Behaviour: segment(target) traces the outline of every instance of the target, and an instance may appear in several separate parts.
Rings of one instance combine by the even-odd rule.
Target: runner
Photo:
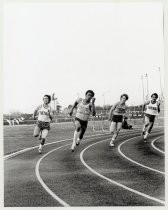
[[[93,91],[92,90],[88,90],[85,94],[85,99],[80,98],[76,100],[69,113],[70,117],[71,115],[72,117],[73,109],[77,107],[77,109],[75,119],[75,129],[74,133],[73,142],[71,147],[71,151],[74,152],[74,148],[80,144],[80,142],[82,139],[87,127],[88,121],[90,115],[91,113],[94,117],[96,113],[95,108],[95,103],[94,105],[95,100],[94,95],[95,95]]]
[[[143,110],[145,118],[144,119],[144,123],[142,133],[144,140],[145,143],[147,139],[147,138],[153,127],[155,119],[155,117],[159,114],[160,110],[160,103],[156,100],[158,99],[158,95],[157,93],[153,93],[151,96],[151,100],[146,102],[143,106]],[[146,112],[145,110],[146,108]]]
[[[125,116],[127,109],[127,105],[125,103],[128,99],[128,95],[126,94],[122,94],[120,98],[120,101],[114,104],[111,108],[109,113],[109,117],[108,120],[111,121],[110,130],[111,135],[112,133],[112,138],[110,142],[110,143],[109,147],[110,146],[114,147],[114,142],[116,139],[122,127],[123,116]]]
[[[36,125],[34,129],[34,137],[38,137],[40,134],[39,140],[41,140],[41,142],[38,149],[39,153],[42,153],[42,148],[45,143],[46,138],[50,129],[50,123],[53,117],[53,111],[50,105],[49,104],[51,100],[51,96],[49,95],[44,95],[43,100],[44,103],[36,108],[33,115],[33,119],[35,119],[35,116],[38,115],[38,119]]]

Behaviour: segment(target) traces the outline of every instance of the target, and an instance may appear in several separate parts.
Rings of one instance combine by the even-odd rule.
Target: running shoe
[[[75,148],[74,150],[75,146],[76,145],[72,144],[71,149],[72,152],[74,152]]]
[[[109,146],[114,147],[115,146],[113,140],[112,141],[111,139],[110,144]]]

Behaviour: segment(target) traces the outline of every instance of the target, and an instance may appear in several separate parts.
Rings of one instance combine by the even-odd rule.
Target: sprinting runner
[[[38,115],[38,119],[36,125],[34,129],[34,137],[38,137],[40,135],[39,141],[40,139],[41,141],[41,142],[38,149],[39,153],[42,153],[42,148],[45,143],[45,140],[48,134],[48,132],[50,129],[50,123],[53,117],[53,111],[50,105],[49,104],[51,100],[51,96],[49,95],[44,95],[43,100],[44,103],[36,108],[33,115],[33,119],[35,119],[35,116]]]
[[[95,100],[94,95],[95,95],[93,91],[92,90],[88,90],[85,94],[85,99],[80,98],[76,100],[69,113],[70,117],[71,115],[72,117],[73,109],[77,107],[75,119],[75,129],[74,133],[73,142],[71,147],[71,151],[74,152],[74,148],[80,144],[80,142],[82,139],[87,127],[88,121],[90,115],[91,113],[94,117],[96,113],[95,108],[95,103],[94,105]]]
[[[108,145],[114,147],[114,142],[116,139],[122,127],[123,116],[125,116],[127,109],[127,105],[125,103],[128,99],[128,95],[126,94],[122,94],[120,98],[120,101],[114,104],[111,108],[109,113],[109,117],[108,120],[111,121],[110,128],[110,133],[112,134],[112,138],[110,142],[110,145]]]
[[[147,139],[147,138],[153,127],[155,119],[155,117],[159,114],[160,110],[160,103],[156,100],[158,99],[158,95],[157,93],[153,93],[151,96],[151,100],[146,102],[145,104],[144,102],[143,108],[144,116],[145,116],[143,128],[142,133],[145,143]]]

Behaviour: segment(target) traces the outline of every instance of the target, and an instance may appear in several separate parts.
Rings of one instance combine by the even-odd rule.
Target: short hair
[[[123,96],[125,96],[127,101],[129,98],[127,94],[123,94],[120,96],[120,100]]]
[[[85,94],[86,95],[88,94],[86,93],[91,93],[93,96],[94,98],[95,93],[91,90],[87,90]]]
[[[151,96],[151,98],[154,94],[156,96],[156,100],[158,98],[158,94],[157,93],[153,93]]]
[[[48,97],[49,102],[48,103],[52,102],[51,101],[51,96],[46,94],[46,96],[45,94],[43,98],[46,97]]]

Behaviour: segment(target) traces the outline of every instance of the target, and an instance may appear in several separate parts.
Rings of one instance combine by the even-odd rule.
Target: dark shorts
[[[80,119],[75,117],[75,121],[79,121],[79,122],[81,126],[81,128],[86,130],[88,122],[89,121],[84,121]]]
[[[50,123],[49,122],[37,121],[36,125],[42,130],[44,130],[45,129],[50,130]]]
[[[154,122],[155,120],[155,115],[145,114],[145,116],[149,118],[149,122]]]
[[[112,117],[112,121],[118,123],[118,122],[122,122],[123,118],[123,116],[121,115],[113,115]]]

